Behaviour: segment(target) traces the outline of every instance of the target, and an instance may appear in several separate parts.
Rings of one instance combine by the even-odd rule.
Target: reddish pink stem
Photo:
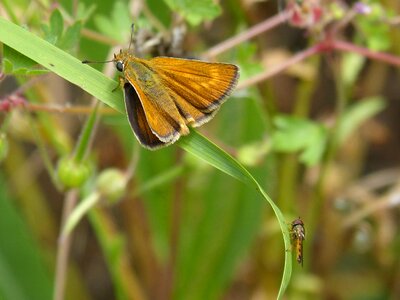
[[[343,41],[337,40],[332,40],[329,38],[303,51],[296,54],[283,63],[275,66],[269,69],[264,72],[239,83],[237,89],[242,89],[252,85],[256,84],[265,80],[280,73],[291,66],[315,54],[325,52],[330,52],[334,50],[345,51],[350,52],[357,53],[368,58],[381,61],[393,65],[400,67],[400,57],[390,54],[382,52],[372,51],[372,50],[354,45],[354,44]]]
[[[373,51],[369,49],[357,46],[351,43],[346,42],[344,41],[336,40],[331,43],[331,44],[334,49],[344,51],[352,52],[357,53],[368,58],[385,62],[392,65],[399,66],[400,68],[400,57],[387,53],[375,51]]]
[[[229,49],[250,39],[264,32],[272,29],[280,24],[285,22],[288,18],[288,14],[284,12],[279,14],[266,20],[235,36],[211,48],[202,55],[205,59],[210,59]]]
[[[237,89],[243,89],[263,81],[271,77],[276,75],[281,72],[293,65],[313,55],[322,51],[321,45],[317,44],[309,48],[294,55],[283,63],[275,66],[263,72],[245,80],[239,83]]]

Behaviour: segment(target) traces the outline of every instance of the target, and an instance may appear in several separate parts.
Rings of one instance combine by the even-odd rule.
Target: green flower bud
[[[79,163],[72,158],[68,157],[64,157],[59,161],[58,166],[58,177],[62,185],[67,188],[75,188],[79,187],[83,185],[90,175],[90,169],[88,164],[83,162]]]
[[[124,173],[117,169],[106,169],[100,173],[97,179],[96,185],[98,190],[102,196],[106,198],[111,205],[117,201],[124,195],[126,187],[126,179]]]

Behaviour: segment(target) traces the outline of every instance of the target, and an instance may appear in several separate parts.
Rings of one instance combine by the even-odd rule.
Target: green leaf
[[[8,59],[5,58],[1,63],[2,68],[1,71],[2,73],[7,74],[12,74],[13,72],[13,66],[12,62]]]
[[[80,1],[78,3],[76,15],[76,19],[84,22],[89,19],[89,18],[93,13],[96,9],[96,5],[92,4],[91,5],[87,7],[86,4]]]
[[[116,1],[111,12],[111,16],[95,16],[94,19],[97,28],[103,33],[108,36],[120,41],[121,43],[126,42],[126,38],[128,35],[131,29],[132,20],[130,16],[127,4],[122,1]]]
[[[365,39],[368,47],[369,48],[376,51],[383,51],[388,50],[391,44],[390,27],[386,23],[381,21],[387,18],[387,10],[383,7],[381,3],[372,3],[368,5],[371,7],[371,13],[358,16],[355,20],[358,28],[361,33],[360,38]]]
[[[73,50],[74,47],[77,46],[80,38],[80,32],[82,27],[82,23],[79,21],[68,27],[65,33],[59,41],[57,45],[58,45],[58,47],[67,51],[69,50]]]
[[[58,9],[54,10],[50,18],[50,26],[51,34],[57,38],[58,38],[62,35],[63,31],[63,18]]]
[[[320,124],[304,119],[296,117],[279,115],[274,120],[277,129],[272,136],[272,146],[274,150],[278,151],[291,153],[294,152],[301,151],[300,160],[304,163],[309,166],[313,165],[319,162],[325,149],[327,138],[327,131],[325,127]]]
[[[41,28],[43,32],[43,36],[45,40],[52,44],[55,44],[57,40],[57,37],[52,35],[51,31],[50,26],[46,25],[47,24],[43,24],[42,23]]]
[[[289,233],[287,224],[280,210],[266,193],[257,181],[245,168],[232,157],[217,146],[194,130],[192,130],[191,134],[182,138],[178,143],[178,145],[191,154],[196,156],[216,168],[236,179],[255,189],[267,202],[272,208],[279,223],[282,234],[284,239],[285,249],[290,249],[291,245]],[[292,270],[292,263],[290,251],[285,251],[285,264],[283,273],[283,277],[278,296],[278,300],[282,297],[286,289],[290,279]]]
[[[341,64],[342,68],[342,79],[346,86],[352,86],[355,82],[356,81],[365,61],[365,57],[362,56],[357,53],[353,53],[349,52],[343,55],[343,63]]]
[[[40,69],[40,67],[36,62],[24,55],[5,45],[3,49],[4,49],[3,69],[2,71],[6,74],[23,75],[27,76],[32,75],[38,75],[48,73],[48,70]]]
[[[264,68],[260,62],[255,59],[257,51],[257,46],[255,43],[251,43],[247,42],[248,43],[242,43],[237,46],[236,49],[237,60],[240,66],[240,72],[241,80],[246,79],[262,72]]]
[[[242,182],[248,185],[254,185],[254,180],[245,168],[242,166],[228,154],[214,144],[209,141],[199,134],[194,130],[192,130],[190,136],[182,138],[179,142],[179,146],[188,152],[200,158],[209,164],[229,175]]]
[[[369,118],[381,111],[385,108],[385,103],[382,97],[377,96],[377,97],[364,98],[350,108],[344,113],[343,118],[339,125],[337,139],[339,144],[344,143],[350,134],[358,127]]]
[[[164,24],[164,26],[169,27],[171,23],[171,19],[172,15],[170,10],[165,1],[155,0],[147,0],[146,3],[148,7],[148,8],[154,15],[158,20]]]
[[[18,214],[18,210],[12,205],[15,199],[11,199],[6,192],[8,188],[4,177],[0,175],[0,209],[1,213],[0,224],[0,261],[0,299],[17,299],[21,300],[36,299],[51,299],[52,291],[52,281],[43,261],[39,254],[40,250],[31,238],[29,230],[26,225]]]
[[[247,144],[238,149],[238,151],[237,156],[239,161],[246,166],[255,166],[261,162],[264,158],[270,149],[271,147],[270,143],[267,141],[261,140],[263,141],[259,141]]]
[[[211,20],[218,16],[221,12],[221,8],[215,1],[211,0],[163,0],[169,6],[171,10],[178,13],[188,21],[192,25],[197,25],[206,20]]]
[[[0,41],[55,73],[86,91],[104,103],[121,112],[125,112],[122,91],[118,89],[112,92],[119,83],[105,76],[100,72],[89,66],[84,64],[79,60],[44,40],[24,29],[0,17]]]
[[[43,31],[45,40],[46,40],[52,44],[56,44],[60,37],[61,37],[63,30],[63,19],[61,14],[56,8],[56,11],[55,9],[50,17],[49,25],[43,24],[41,25],[42,31]]]
[[[58,10],[54,10],[50,18],[50,25],[42,24],[42,29],[44,33],[44,37],[49,43],[53,44],[62,49],[68,51],[73,50],[78,44],[80,37],[80,31],[82,26],[82,22],[78,21],[67,27],[67,28],[64,34],[64,29],[63,18],[61,14]]]

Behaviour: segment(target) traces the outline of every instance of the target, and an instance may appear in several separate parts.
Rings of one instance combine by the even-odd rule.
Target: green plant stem
[[[72,231],[83,217],[84,215],[88,213],[88,211],[96,205],[100,199],[100,194],[97,192],[93,192],[79,203],[68,216],[68,217],[64,225],[61,233],[60,238],[63,239],[68,235],[70,235]]]
[[[96,101],[93,109],[92,112],[86,122],[84,128],[83,128],[77,144],[75,149],[74,158],[76,162],[81,163],[84,158],[88,150],[91,139],[91,137],[94,133],[95,132],[94,128],[98,117],[98,107],[99,109],[100,102]]]
[[[285,154],[282,158],[282,162],[280,167],[279,178],[278,202],[281,208],[284,213],[292,212],[297,212],[295,202],[297,193],[298,187],[297,188],[299,168],[298,156],[295,154]],[[311,95],[314,90],[315,83],[314,79],[307,82],[302,83],[297,94],[296,101],[293,113],[294,116],[307,117],[310,111]],[[316,56],[316,62],[313,63],[316,67],[318,64],[318,56]]]
[[[57,253],[56,265],[55,276],[55,283],[53,296],[53,300],[64,300],[65,290],[66,277],[68,269],[68,258],[70,249],[71,241],[71,235],[61,235],[58,242]],[[74,208],[78,198],[78,190],[74,189],[68,192],[65,197],[63,210],[62,223],[62,228],[64,228],[64,224]]]
[[[283,213],[288,213],[293,212],[295,206],[296,192],[296,188],[298,169],[299,168],[298,159],[296,154],[282,154],[280,161],[279,170],[279,175],[278,194],[277,192],[278,197],[277,201]]]
[[[312,257],[311,252],[318,228],[317,225],[320,221],[323,213],[324,198],[323,191],[330,165],[337,151],[339,130],[344,112],[347,105],[347,99],[344,85],[341,79],[340,72],[340,63],[336,61],[331,63],[331,68],[334,75],[337,96],[336,115],[336,121],[332,129],[327,145],[327,149],[321,165],[319,175],[315,187],[313,195],[310,200],[310,205],[309,212],[307,216],[307,236],[311,237],[304,246],[304,257]],[[311,259],[305,261],[304,266],[306,270],[309,270],[311,265]]]
[[[42,158],[47,171],[50,177],[52,182],[59,191],[61,190],[61,187],[58,181],[57,176],[55,170],[45,146],[42,136],[41,136],[36,124],[29,115],[28,117],[31,129],[39,151]]]
[[[104,255],[106,263],[110,272],[116,296],[116,299],[129,299],[142,300],[146,299],[142,290],[141,284],[129,263],[129,257],[125,245],[125,241],[123,235],[115,228],[114,223],[104,210],[99,207],[97,207],[89,211],[88,217]]]

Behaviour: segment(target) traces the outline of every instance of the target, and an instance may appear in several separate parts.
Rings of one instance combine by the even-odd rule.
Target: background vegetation
[[[312,0],[274,1],[207,0],[89,1],[4,1],[0,5],[0,41],[2,45],[0,96],[0,299],[274,299],[283,295],[288,299],[395,299],[400,295],[399,174],[400,151],[399,18],[400,3],[394,0],[357,2]],[[124,115],[123,96],[120,90],[114,91],[117,75],[112,64],[82,65],[81,60],[104,60],[128,45],[132,20],[136,28],[134,42],[136,56],[169,55],[235,63],[241,68],[241,78],[236,91],[210,123],[170,147],[152,152],[139,147]],[[288,230],[290,222],[300,216],[305,224],[304,267],[292,264]]]

